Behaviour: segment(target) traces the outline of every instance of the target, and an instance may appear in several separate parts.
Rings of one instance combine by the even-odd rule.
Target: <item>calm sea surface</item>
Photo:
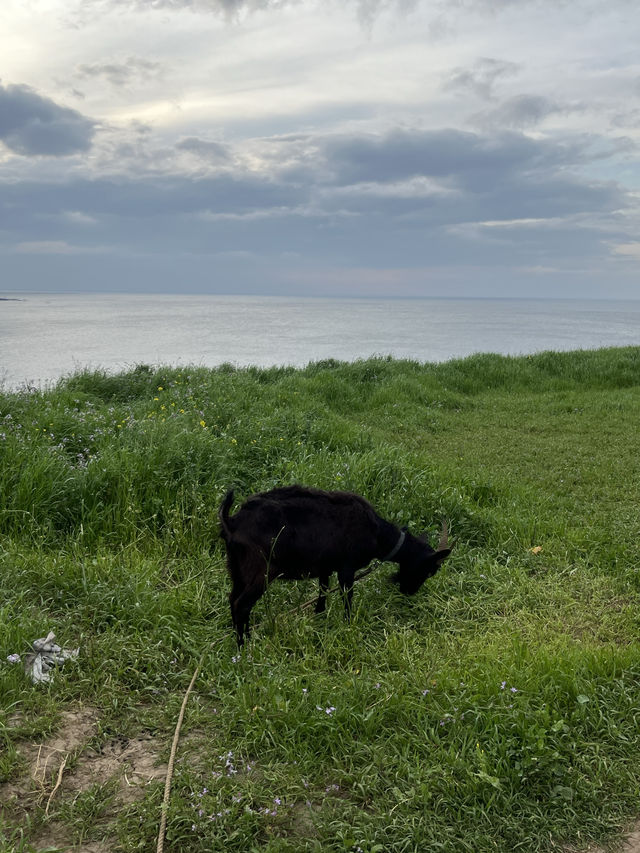
[[[522,300],[479,299],[359,300],[239,296],[85,294],[17,294],[19,301],[0,301],[0,379],[10,388],[26,383],[47,383],[82,367],[122,370],[139,363],[213,366],[227,361],[238,365],[302,365],[324,358],[348,360],[386,354],[423,361],[441,361],[478,352],[521,354],[550,349],[561,350],[640,344],[640,301]]]

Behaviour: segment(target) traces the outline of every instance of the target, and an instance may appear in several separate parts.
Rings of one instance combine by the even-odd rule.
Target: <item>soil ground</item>
[[[61,802],[70,801],[90,788],[112,782],[115,789],[113,811],[143,797],[149,783],[164,781],[167,768],[158,758],[159,746],[153,737],[146,735],[137,738],[115,737],[95,749],[90,742],[96,733],[99,715],[95,708],[79,707],[63,713],[59,729],[55,735],[41,744],[24,743],[20,751],[27,769],[19,778],[0,786],[0,802],[17,824],[26,824],[25,818],[39,815]],[[78,846],[71,843],[69,832],[62,822],[53,817],[29,840],[39,851],[57,847],[62,851],[81,851],[85,853],[107,853],[115,848],[116,841],[86,842]]]
[[[14,815],[17,822],[58,800],[71,799],[79,793],[112,781],[116,787],[114,810],[143,797],[149,783],[165,781],[167,766],[158,761],[159,746],[151,735],[135,738],[115,737],[96,749],[91,747],[90,740],[96,734],[99,714],[95,708],[79,707],[63,714],[58,732],[42,744],[25,743],[20,750],[28,769],[18,780],[0,785],[0,803]],[[30,840],[37,850],[56,848],[65,853],[110,853],[118,843],[114,839],[73,845],[67,827],[53,818]],[[613,849],[620,853],[640,853],[640,823],[620,845],[605,848],[591,844],[581,850],[572,849],[570,853],[610,853]]]

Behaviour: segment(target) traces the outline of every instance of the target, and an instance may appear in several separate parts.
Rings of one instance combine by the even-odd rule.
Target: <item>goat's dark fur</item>
[[[390,559],[400,566],[392,579],[404,594],[414,594],[428,577],[433,575],[450,552],[444,533],[437,552],[428,544],[425,537],[416,537],[380,517],[367,500],[355,494],[337,491],[330,492],[298,486],[289,486],[253,496],[243,504],[235,515],[228,515],[233,502],[233,491],[228,492],[219,509],[221,532],[227,551],[227,565],[232,583],[230,597],[231,613],[239,644],[249,632],[249,618],[252,607],[264,593],[267,585],[277,578],[287,579],[318,578],[320,588],[315,612],[324,612],[330,574],[337,572],[339,584],[345,596],[345,608],[349,615],[355,572],[375,559]]]

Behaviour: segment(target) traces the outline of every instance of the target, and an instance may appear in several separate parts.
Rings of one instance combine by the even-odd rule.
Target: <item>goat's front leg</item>
[[[345,606],[345,616],[348,622],[349,618],[350,620],[352,601],[355,569],[349,567],[338,570],[338,581],[344,598]]]
[[[315,613],[319,614],[325,611],[326,605],[326,598],[329,586],[329,574],[319,575],[319,594],[315,608]]]

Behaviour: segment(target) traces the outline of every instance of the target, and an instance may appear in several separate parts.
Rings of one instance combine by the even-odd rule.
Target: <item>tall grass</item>
[[[640,348],[510,357],[483,355],[436,365],[386,359],[314,363],[305,368],[139,368],[119,375],[85,371],[65,378],[53,388],[0,394],[0,678],[4,719],[0,779],[21,774],[20,743],[45,736],[64,707],[77,700],[98,707],[101,721],[94,747],[119,734],[153,733],[167,745],[190,674],[204,651],[204,665],[189,711],[169,818],[168,850],[379,851],[550,849],[617,835],[637,813],[640,787],[640,585],[637,568]],[[275,584],[255,609],[255,638],[239,657],[229,627],[224,557],[217,534],[217,505],[230,486],[240,496],[291,482],[358,491],[389,519],[434,535],[444,517],[457,543],[449,562],[414,599],[403,598],[386,582],[388,567],[382,566],[356,589],[354,619],[345,625],[339,605],[320,620],[296,608],[314,593],[312,583]],[[70,841],[108,837],[114,850],[151,849],[157,824],[160,789],[151,788],[144,800],[114,812],[109,784],[75,799],[63,790],[50,818],[38,807],[21,813],[13,804],[0,823],[6,849],[17,849],[18,826],[30,826],[20,849],[32,850],[47,819],[63,827]],[[80,662],[61,671],[50,688],[33,688],[7,659],[51,628],[66,645],[81,645]]]

